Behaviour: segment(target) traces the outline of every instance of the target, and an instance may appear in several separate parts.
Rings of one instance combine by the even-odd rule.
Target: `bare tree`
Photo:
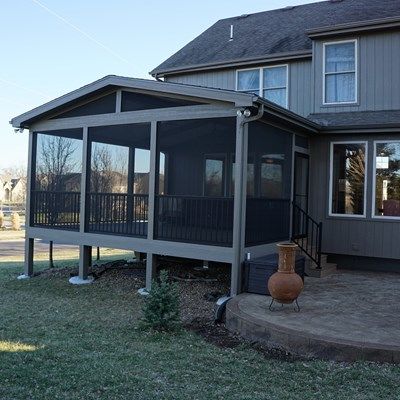
[[[90,180],[91,184],[91,192],[98,193],[107,193],[112,192],[113,181],[112,172],[112,157],[109,149],[105,146],[98,144],[94,144],[93,147],[91,169],[91,176]]]
[[[68,138],[56,136],[42,136],[40,155],[38,159],[36,178],[37,180],[37,186],[44,190],[54,192],[65,190],[64,186],[69,175],[76,170],[76,161],[74,158],[74,153],[76,150],[76,145],[74,140]]]
[[[349,202],[353,212],[358,213],[363,210],[364,198],[364,188],[365,166],[365,155],[363,150],[359,149],[355,150],[349,151],[348,158],[348,167],[346,170],[346,177],[349,184]]]

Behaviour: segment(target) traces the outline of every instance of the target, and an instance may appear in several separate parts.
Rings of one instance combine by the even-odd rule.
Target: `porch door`
[[[295,152],[295,160],[294,183],[294,203],[304,211],[308,212],[309,185],[309,156],[306,154]]]
[[[308,213],[309,185],[309,156],[306,154],[296,152],[295,155],[294,184],[294,191],[293,200],[295,205],[293,209],[293,230],[292,234],[294,238],[304,238],[307,234],[307,220],[304,213]]]

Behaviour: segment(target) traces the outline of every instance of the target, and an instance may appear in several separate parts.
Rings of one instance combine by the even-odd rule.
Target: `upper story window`
[[[237,90],[252,93],[259,95],[260,93],[260,69],[254,69],[248,70],[238,71],[237,76]]]
[[[263,97],[287,109],[287,103],[288,73],[288,69],[286,65],[282,66],[270,67],[263,69]]]
[[[357,40],[344,41],[328,43],[324,43],[324,86],[324,104],[356,103],[357,99]]]
[[[237,90],[256,94],[265,98],[285,108],[288,108],[288,65],[280,65],[278,66],[274,66],[261,68],[242,70],[237,71]]]

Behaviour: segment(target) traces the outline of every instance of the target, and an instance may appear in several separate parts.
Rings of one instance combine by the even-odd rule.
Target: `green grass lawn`
[[[106,274],[92,285],[78,287],[68,284],[67,275],[42,276],[26,281],[15,280],[22,267],[20,262],[4,262],[0,263],[0,399],[16,399],[193,399],[247,399],[251,400],[264,399],[336,399],[400,399],[400,367],[365,363],[343,364],[315,361],[286,362],[265,357],[248,346],[240,346],[234,349],[221,349],[186,331],[176,335],[147,333],[136,329],[143,300],[135,293],[139,283],[134,278],[121,278],[121,274],[113,273]],[[42,262],[35,267],[42,268],[48,263]]]

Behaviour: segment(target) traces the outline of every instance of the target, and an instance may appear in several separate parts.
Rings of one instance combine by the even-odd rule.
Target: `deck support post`
[[[147,253],[146,264],[146,292],[150,292],[151,288],[152,280],[155,277],[157,268],[157,255],[151,253]]]
[[[84,281],[88,279],[88,272],[90,264],[91,258],[91,254],[92,248],[89,246],[84,245],[80,245],[79,248],[79,275],[78,275],[80,280]]]
[[[49,244],[49,266],[50,268],[54,268],[53,253],[53,241],[50,241]]]
[[[28,156],[27,174],[26,197],[26,208],[25,223],[27,228],[31,226],[32,217],[31,202],[30,198],[32,190],[34,189],[34,183],[35,181],[34,176],[36,172],[36,167],[35,169],[36,161],[36,136],[30,129],[29,133]],[[25,279],[33,276],[34,247],[34,238],[26,236],[25,243],[24,266],[24,273],[17,278],[19,279]]]
[[[25,240],[25,249],[24,270],[24,274],[19,276],[18,279],[23,279],[28,278],[33,276],[33,272],[34,252],[34,239],[32,238],[27,237]]]
[[[241,274],[242,264],[244,257],[244,243],[245,221],[245,210],[246,192],[247,166],[248,127],[244,123],[245,119],[242,115],[238,115],[236,126],[236,140],[235,163],[235,179],[234,202],[233,235],[233,260],[231,268],[231,296],[235,296],[241,292]]]
[[[157,164],[158,166],[157,157],[157,122],[152,120],[151,125],[150,148],[150,162],[149,185],[148,210],[148,225],[147,240],[154,240],[154,231],[156,200],[155,201],[158,186],[157,181],[158,171]],[[151,282],[156,273],[157,263],[157,256],[152,253],[147,253],[146,262],[146,283],[145,290],[140,289],[140,293],[144,294],[149,292],[151,289]]]

